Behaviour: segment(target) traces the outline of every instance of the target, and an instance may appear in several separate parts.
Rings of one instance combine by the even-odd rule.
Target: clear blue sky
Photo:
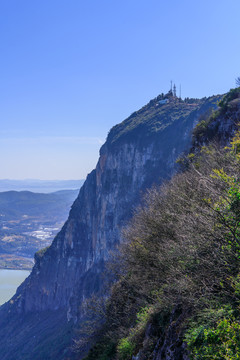
[[[201,97],[225,92],[235,85],[235,78],[240,75],[240,39],[239,32],[240,0],[175,0],[169,1],[151,0],[1,0],[0,6],[0,178],[78,179],[83,178],[95,167],[100,146],[104,141],[110,128],[162,92],[168,92],[171,80],[182,85],[182,97]]]

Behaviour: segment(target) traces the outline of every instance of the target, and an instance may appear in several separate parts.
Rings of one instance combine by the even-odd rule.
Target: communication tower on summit
[[[173,90],[173,96],[176,97],[176,85],[174,83]]]

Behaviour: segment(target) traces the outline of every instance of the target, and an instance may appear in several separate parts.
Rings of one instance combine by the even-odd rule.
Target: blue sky
[[[235,78],[240,75],[240,47],[239,26],[240,0],[165,1],[159,0],[67,0],[1,0],[0,8],[0,178],[78,179],[83,178],[95,167],[98,157],[99,148],[104,141],[110,128],[162,92],[169,90],[171,80],[182,87],[182,97],[203,97],[226,92],[235,85]]]

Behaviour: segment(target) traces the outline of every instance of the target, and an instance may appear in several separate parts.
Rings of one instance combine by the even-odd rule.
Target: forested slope
[[[78,340],[79,352],[83,351],[86,341],[97,341],[88,354],[86,360],[99,359],[139,360],[148,359],[156,360],[165,359],[179,360],[194,359],[238,359],[240,355],[240,307],[240,133],[237,129],[240,118],[240,110],[239,105],[240,89],[238,88],[229,92],[221,102],[219,110],[205,117],[195,129],[192,150],[189,155],[181,159],[182,171],[162,186],[153,188],[146,193],[143,205],[137,209],[135,215],[124,232],[125,242],[120,248],[120,253],[111,264],[110,268],[118,279],[111,289],[111,297],[106,301],[93,299],[87,304],[90,320],[93,314],[98,314],[99,322],[88,323],[88,329],[92,330],[92,337],[86,336]],[[237,130],[232,140],[232,135]],[[86,332],[83,327],[82,333]]]

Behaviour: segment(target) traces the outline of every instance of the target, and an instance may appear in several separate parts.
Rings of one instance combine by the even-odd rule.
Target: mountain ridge
[[[85,180],[50,180],[28,179],[23,180],[5,179],[0,179],[0,192],[11,191],[31,191],[37,193],[49,193],[64,189],[68,190],[72,190],[79,189]]]

